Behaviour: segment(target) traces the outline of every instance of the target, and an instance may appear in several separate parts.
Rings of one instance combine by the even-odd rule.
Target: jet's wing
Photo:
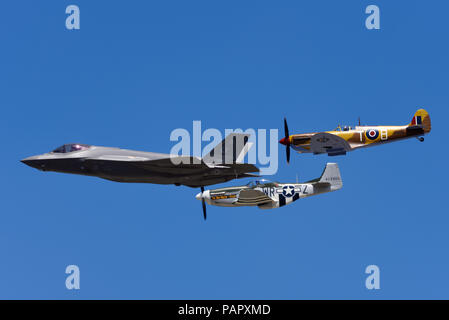
[[[194,174],[208,169],[208,166],[198,158],[187,156],[177,156],[172,159],[169,155],[164,158],[150,160],[145,158],[122,156],[112,156],[93,158],[88,158],[84,160],[85,165],[91,168],[95,168],[95,166],[108,167],[112,168],[116,170],[120,168],[129,167],[135,167],[147,170],[153,172],[176,174]]]
[[[190,175],[193,180],[202,180],[217,179],[218,183],[223,182],[237,178],[252,177],[257,177],[258,175],[250,173],[256,173],[260,171],[254,164],[233,164],[225,165],[206,164],[199,158],[187,156],[169,156],[162,158],[150,160],[143,158],[142,159],[127,157],[108,157],[88,158],[84,159],[84,165],[94,171],[102,167],[102,171],[119,171],[128,170],[133,167],[142,169],[158,174],[181,175]],[[215,168],[217,172],[211,174]]]
[[[311,137],[310,150],[314,153],[328,153],[329,155],[343,153],[352,149],[348,142],[344,139],[336,135],[328,133],[322,132],[323,133],[318,133]]]
[[[203,170],[208,169],[221,169],[220,173],[224,175],[230,174],[231,175],[248,173],[253,172],[259,172],[259,169],[255,165],[251,164],[242,163],[230,164],[214,164],[206,163],[200,159],[195,157],[177,157],[170,159],[171,158],[154,160],[135,162],[134,165],[144,168],[152,169],[153,170],[158,168],[163,171],[168,169],[171,171],[175,169],[181,171],[185,170],[185,171],[197,169]]]
[[[201,159],[197,157],[187,156],[182,156],[166,154],[161,154],[151,153],[151,156],[146,156],[124,155],[107,155],[109,154],[84,159],[90,161],[96,160],[109,161],[132,162],[141,163],[150,162],[155,164],[164,165],[175,163],[192,164],[192,163],[196,164],[201,163]],[[175,161],[170,161],[173,159]]]
[[[262,191],[251,189],[244,189],[239,192],[238,197],[237,203],[245,204],[250,205],[258,205],[266,203],[273,202],[273,200],[264,193]]]
[[[223,167],[225,167],[229,168],[233,172],[240,173],[259,172],[259,169],[253,164],[243,163],[241,164],[237,164],[223,165]]]

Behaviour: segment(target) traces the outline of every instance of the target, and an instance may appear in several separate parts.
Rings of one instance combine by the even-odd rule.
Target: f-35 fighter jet
[[[258,168],[251,164],[240,163],[252,145],[248,140],[250,134],[231,133],[207,155],[203,158],[137,151],[108,147],[95,146],[82,144],[66,144],[48,153],[32,156],[20,161],[34,168],[44,171],[52,171],[92,176],[119,182],[127,182],[182,185],[193,187],[203,187],[235,179],[258,176],[250,172],[259,172]]]

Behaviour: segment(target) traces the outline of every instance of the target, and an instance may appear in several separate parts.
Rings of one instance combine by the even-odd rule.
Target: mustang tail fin
[[[248,141],[250,134],[240,133],[232,133],[227,136],[206,155],[202,158],[205,163],[225,164],[234,164],[243,162],[244,157],[251,147],[252,147],[252,143]]]
[[[431,122],[430,117],[427,111],[423,109],[418,109],[415,113],[410,123],[409,122],[409,126],[414,127],[421,127],[424,131],[424,133],[427,133],[431,131]]]
[[[325,168],[321,176],[318,181],[319,182],[325,182],[329,183],[331,187],[331,191],[337,190],[341,188],[342,188],[343,185],[338,164],[334,163],[327,163]]]

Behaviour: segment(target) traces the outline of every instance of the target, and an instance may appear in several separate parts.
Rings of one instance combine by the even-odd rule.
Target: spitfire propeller
[[[284,116],[284,138],[282,138],[279,142],[284,145],[286,146],[286,155],[287,163],[289,163],[290,159],[290,138],[289,131],[286,118]]]

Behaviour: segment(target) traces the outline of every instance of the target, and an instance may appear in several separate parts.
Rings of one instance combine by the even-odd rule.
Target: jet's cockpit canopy
[[[67,153],[77,151],[87,150],[87,149],[91,147],[89,145],[81,144],[64,144],[64,145],[59,147],[52,151],[52,153]]]
[[[274,184],[275,183],[271,181],[266,179],[260,179],[258,180],[254,180],[249,182],[246,186],[250,188],[252,188],[256,187],[260,185],[270,184]]]

